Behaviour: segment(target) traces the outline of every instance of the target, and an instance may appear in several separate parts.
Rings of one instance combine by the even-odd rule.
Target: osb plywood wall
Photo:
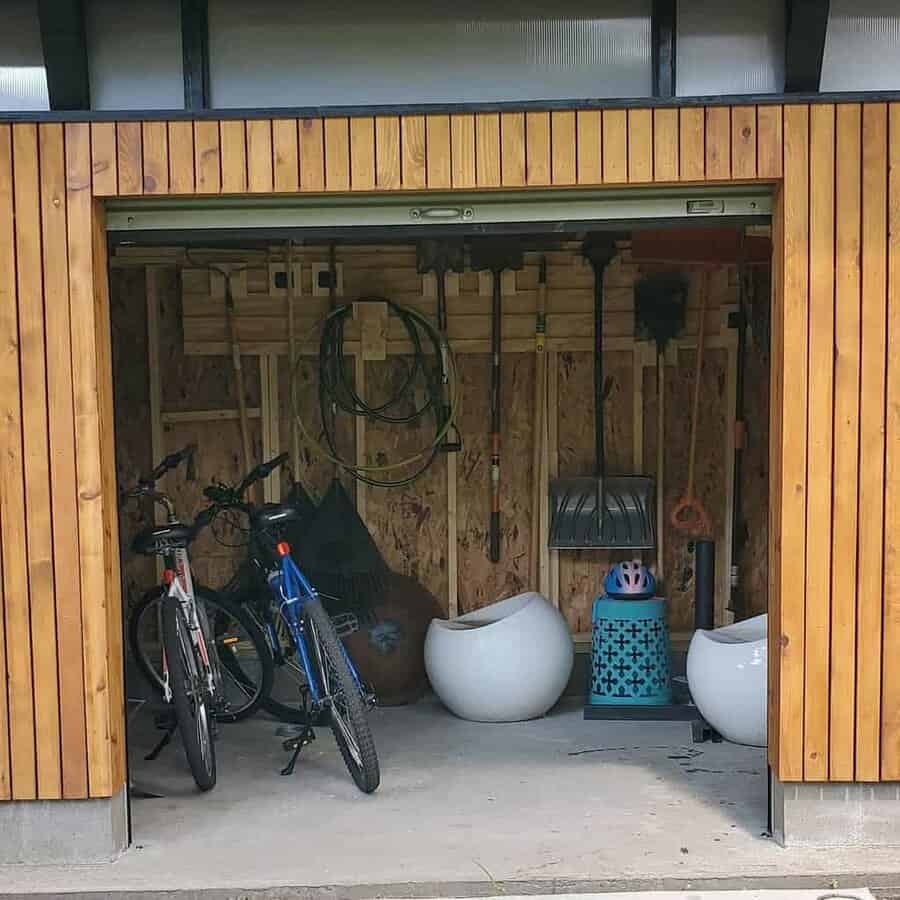
[[[468,269],[452,282],[448,303],[462,391],[460,426],[464,447],[456,460],[456,567],[449,555],[448,460],[442,454],[424,476],[405,488],[362,488],[343,477],[383,555],[394,569],[418,578],[448,608],[454,578],[459,612],[479,607],[529,587],[534,380],[533,327],[540,256],[548,261],[548,342],[551,385],[556,384],[558,473],[575,475],[593,472],[593,366],[590,331],[593,277],[575,242],[558,242],[527,252],[525,268],[505,280],[502,457],[502,557],[496,565],[487,556],[489,505],[489,283]],[[290,372],[286,340],[284,291],[274,287],[274,272],[284,268],[283,248],[247,251],[138,250],[122,248],[113,260],[112,279],[119,478],[126,483],[151,464],[154,413],[148,368],[148,326],[158,334],[159,393],[156,444],[165,453],[194,440],[199,446],[196,482],[187,482],[183,471],[169,477],[168,486],[186,515],[202,507],[202,487],[213,478],[233,482],[240,476],[241,460],[235,382],[227,352],[223,278],[205,268],[207,262],[249,267],[233,282],[254,456],[291,447]],[[737,271],[726,268],[687,271],[690,282],[687,329],[666,354],[665,495],[668,511],[685,488],[700,293],[707,292],[707,345],[703,369],[696,480],[699,494],[710,513],[718,543],[717,609],[722,618],[728,601],[729,489],[734,380],[734,335],[726,317],[737,301]],[[625,243],[605,278],[605,373],[609,381],[605,428],[608,471],[655,473],[658,436],[655,348],[634,338],[633,285],[640,273]],[[755,331],[748,352],[747,403],[752,420],[744,476],[749,539],[744,555],[748,610],[764,610],[766,597],[767,366],[764,344]],[[338,245],[335,258],[342,267],[343,301],[374,292],[434,314],[434,283],[416,272],[414,245]],[[296,308],[304,356],[296,371],[299,404],[314,433],[319,429],[315,324],[327,308],[328,297],[313,296],[312,266],[329,259],[326,245],[295,246],[293,260],[300,273]],[[589,631],[591,605],[611,556],[603,552],[560,552],[553,593],[575,633]],[[666,527],[663,567],[673,630],[685,631],[692,626],[693,570],[691,541]],[[397,427],[368,423],[364,429],[365,459],[401,458],[426,445],[429,425]],[[208,531],[194,546],[200,580],[218,586],[230,578],[241,550],[221,545]],[[365,362],[366,397],[386,396],[400,375],[403,334],[389,327],[387,360]],[[301,478],[314,497],[322,497],[335,470],[301,439]],[[153,562],[130,560],[125,567],[135,588],[153,581]],[[354,458],[358,430],[344,418],[338,435],[343,454]],[[140,515],[132,509],[124,520],[126,536],[137,529]],[[266,437],[263,422],[268,416],[278,427]],[[768,305],[767,285],[756,305]]]

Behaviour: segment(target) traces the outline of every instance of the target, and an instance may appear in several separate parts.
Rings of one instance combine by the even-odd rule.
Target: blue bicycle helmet
[[[612,566],[605,578],[604,585],[606,594],[612,597],[623,597],[637,599],[651,597],[656,593],[656,582],[654,577],[644,565],[638,560],[620,562]]]

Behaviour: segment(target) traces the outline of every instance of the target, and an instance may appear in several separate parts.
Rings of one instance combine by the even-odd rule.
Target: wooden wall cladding
[[[885,350],[898,340],[900,208],[900,106],[875,103],[784,107],[784,182],[777,201],[775,280],[772,323],[770,605],[770,646],[778,651],[770,697],[770,759],[781,780],[878,781],[900,778],[900,675],[895,652],[900,632],[900,558],[896,507],[900,492],[897,354]]]
[[[0,799],[52,799],[110,795],[124,783],[124,698],[122,694],[119,585],[106,259],[103,214],[92,197],[92,143],[88,124],[0,124],[0,417],[0,524],[2,528],[2,660],[6,675],[0,701]],[[117,153],[133,148],[133,132],[117,142],[101,130],[93,148],[98,157],[110,153],[98,179],[108,184]]]
[[[524,164],[525,186],[724,182],[748,178],[776,183],[775,273],[772,324],[769,580],[771,654],[769,760],[781,780],[900,780],[900,549],[900,361],[885,349],[900,341],[900,107],[896,104],[813,104],[597,110],[525,114],[525,118],[460,114],[401,117],[399,123],[340,118],[255,120],[0,124],[0,507],[3,601],[1,653],[7,670],[0,710],[0,798],[108,796],[125,784],[116,507],[103,209],[95,197],[270,192],[278,188],[306,192],[396,189],[491,189],[519,181]],[[47,631],[55,622],[57,678],[50,677]],[[49,545],[36,523],[53,524]]]
[[[357,118],[285,118],[244,121],[160,122],[91,124],[97,196],[156,194],[351,192],[636,184],[779,179],[782,172],[782,106],[675,108],[393,116]]]

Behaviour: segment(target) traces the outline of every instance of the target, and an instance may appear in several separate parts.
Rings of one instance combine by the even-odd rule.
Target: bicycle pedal
[[[315,739],[315,733],[311,731],[309,732],[287,740],[283,741],[282,746],[286,752],[295,752],[312,743]]]

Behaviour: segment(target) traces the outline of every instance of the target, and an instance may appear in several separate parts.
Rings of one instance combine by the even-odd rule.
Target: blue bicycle
[[[292,557],[290,543],[284,538],[285,530],[298,521],[300,515],[296,507],[288,503],[257,506],[245,502],[244,494],[248,487],[265,478],[286,461],[287,453],[273,459],[256,467],[234,488],[212,484],[203,492],[217,510],[234,509],[245,513],[249,519],[254,561],[262,568],[269,587],[268,602],[257,609],[274,655],[285,653],[281,634],[287,633],[296,668],[302,671],[303,681],[300,692],[304,723],[298,735],[285,742],[284,747],[293,754],[281,774],[292,774],[301,749],[316,738],[311,722],[328,721],[347,767],[360,791],[367,793],[375,791],[380,781],[379,765],[366,709],[373,701],[337,634],[333,623],[314,588]]]

